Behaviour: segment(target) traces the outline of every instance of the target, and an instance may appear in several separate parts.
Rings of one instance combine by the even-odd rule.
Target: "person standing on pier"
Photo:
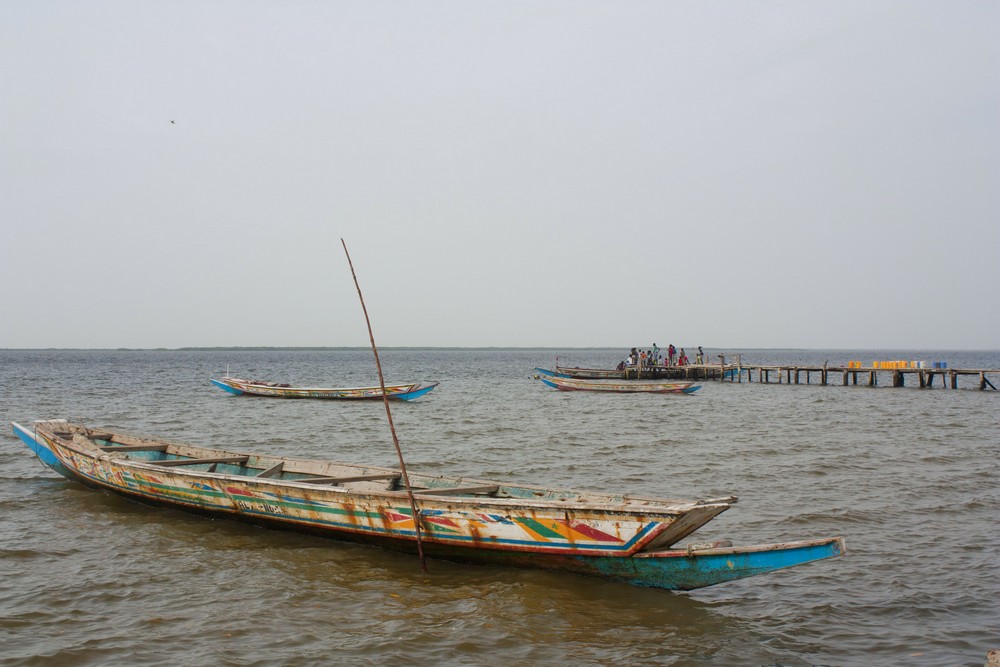
[[[673,344],[669,344],[667,349],[668,359],[668,365],[673,367],[674,363],[674,357],[676,353],[676,350]]]
[[[651,365],[657,365],[658,363],[660,349],[654,341],[652,348],[652,360]]]
[[[698,346],[698,351],[696,357],[696,364],[701,365],[705,364],[705,358],[702,346]]]

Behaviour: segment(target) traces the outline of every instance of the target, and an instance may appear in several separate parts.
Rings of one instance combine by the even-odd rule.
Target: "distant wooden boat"
[[[224,377],[219,379],[209,378],[213,384],[230,393],[238,395],[244,394],[261,396],[289,398],[342,399],[380,399],[384,396],[380,386],[367,387],[335,388],[298,387],[286,384],[257,380],[249,380],[232,377]],[[390,399],[411,400],[424,395],[436,387],[438,383],[411,383],[385,386],[385,393]]]
[[[509,485],[496,482],[409,473],[424,554],[454,561],[542,568],[604,577],[643,586],[689,590],[844,554],[845,545],[842,537],[734,548],[728,541],[679,545],[682,540],[736,503],[735,497],[696,501],[676,500]],[[68,478],[142,502],[412,552],[416,550],[416,526],[406,490],[401,487],[401,472],[395,469],[230,451],[166,441],[51,419],[25,427],[13,422],[14,433],[45,463]]]
[[[535,369],[541,371],[535,377],[548,386],[563,391],[583,391],[617,393],[692,393],[700,388],[692,382],[683,382],[652,380],[617,380],[585,379],[569,377],[543,369]]]
[[[566,377],[582,379],[616,379],[623,380],[662,379],[669,376],[678,378],[687,372],[693,373],[704,378],[718,378],[720,374],[720,366],[716,365],[656,366],[627,366],[622,369],[605,369],[570,367],[556,365],[554,374]],[[729,365],[721,369],[721,377],[725,380],[732,380],[736,378],[739,372],[738,367]]]
[[[626,374],[624,369],[601,369],[557,366],[555,368],[556,373],[567,377],[583,379],[627,379]],[[633,367],[631,375],[635,376],[636,374]]]

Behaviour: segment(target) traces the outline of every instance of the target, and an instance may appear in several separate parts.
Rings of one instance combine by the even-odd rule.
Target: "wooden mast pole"
[[[421,527],[414,496],[397,436],[394,426],[377,348],[375,343],[372,329],[360,286],[345,242],[341,239],[361,304],[369,333],[370,341],[375,360],[386,413],[396,451],[400,465],[402,476],[407,493],[414,522],[418,554],[422,570],[427,573],[427,568],[422,546]]]

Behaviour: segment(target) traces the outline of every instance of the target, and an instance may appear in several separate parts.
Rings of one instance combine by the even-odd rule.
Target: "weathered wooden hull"
[[[624,370],[612,369],[600,369],[569,367],[556,366],[555,370],[557,375],[574,378],[585,379],[627,379]]]
[[[739,367],[729,366],[722,368],[716,365],[698,365],[696,366],[643,366],[642,369],[632,366],[622,370],[614,369],[598,369],[556,366],[554,371],[547,371],[547,373],[560,377],[583,379],[612,379],[633,381],[638,380],[696,377],[709,379],[714,378],[720,378],[726,380],[733,380],[739,375]]]
[[[250,395],[285,398],[342,399],[350,400],[367,399],[382,399],[383,395],[382,388],[378,386],[345,388],[320,388],[284,386],[260,383],[239,378],[224,377],[219,379],[209,378],[212,383],[223,390],[236,395]],[[385,386],[385,393],[390,399],[411,400],[427,394],[439,384],[435,383],[411,383]]]
[[[458,561],[556,569],[611,578],[640,585],[687,590],[843,553],[841,537],[813,542],[738,548],[705,545],[676,550],[674,545],[732,505],[734,498],[698,502],[661,500],[527,487],[411,474],[425,554]],[[88,429],[57,420],[26,428],[14,423],[14,431],[44,463],[71,479],[145,502],[408,551],[416,550],[416,527],[405,491],[387,488],[387,480],[398,481],[399,473],[388,469],[238,453]]]
[[[561,376],[557,374],[539,374],[535,377],[548,386],[563,391],[581,391],[617,393],[691,393],[700,388],[691,382],[652,381],[636,381],[588,379]]]

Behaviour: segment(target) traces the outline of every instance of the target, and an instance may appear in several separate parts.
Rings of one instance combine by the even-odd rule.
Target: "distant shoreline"
[[[76,348],[68,347],[24,348],[0,348],[0,352],[53,352],[57,351],[142,352],[275,352],[368,351],[372,348],[365,346],[320,346],[316,347],[264,346],[208,346],[206,347],[150,348]],[[1000,353],[1000,349],[946,348],[927,348],[863,347],[859,348],[755,347],[729,347],[703,346],[706,350],[723,351],[727,354],[734,353],[764,351],[801,351],[805,352],[826,351],[834,352],[841,351],[878,351],[917,352],[922,351],[976,353]],[[379,350],[432,351],[453,350],[476,351],[554,351],[558,352],[581,351],[615,351],[628,350],[629,346],[565,347],[536,346],[380,346]]]

